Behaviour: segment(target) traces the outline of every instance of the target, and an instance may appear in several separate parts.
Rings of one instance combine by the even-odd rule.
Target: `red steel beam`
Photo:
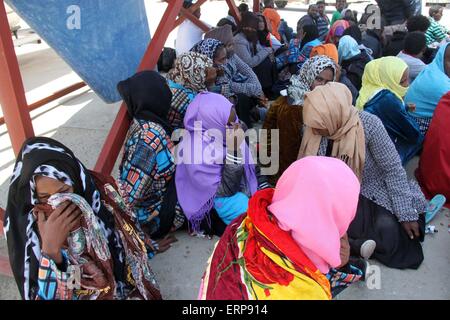
[[[241,19],[241,16],[239,11],[236,5],[234,0],[226,0],[226,4],[227,3],[232,15],[235,19],[236,23],[239,23]]]
[[[206,0],[199,0],[191,7],[189,9],[190,12],[193,13],[198,9],[205,3],[208,1]],[[174,28],[172,29],[174,29],[180,25],[187,17],[186,17],[182,15],[175,21]],[[164,0],[167,2],[169,2],[169,0]],[[184,9],[183,6],[182,9]]]
[[[258,0],[253,0],[253,12],[255,13],[259,13],[260,11],[260,1]]]
[[[191,13],[191,11],[184,8],[181,8],[181,12],[184,16],[190,20],[198,27],[203,31],[206,33],[206,32],[210,31],[210,27],[206,25],[206,24]]]
[[[123,102],[110,131],[107,137],[96,164],[94,170],[102,173],[108,175],[110,174],[118,157],[128,130],[130,124],[130,120],[127,111],[126,106]],[[182,7],[183,0],[172,0],[169,4],[156,30],[153,38],[150,43],[139,67],[137,71],[148,70],[153,70],[161,53],[168,36],[172,30],[175,21]]]
[[[4,2],[0,0],[0,79],[0,103],[2,107],[3,113],[15,155],[18,154],[23,143],[27,139],[34,136],[34,133],[26,99],[22,80],[17,59],[14,48],[9,26]]]
[[[70,93],[86,86],[86,82],[80,82],[73,85],[59,91],[58,91],[47,97],[28,105],[28,110],[29,112],[34,110],[51,102],[64,96],[65,96]],[[5,122],[4,117],[0,117],[0,125],[3,125]]]

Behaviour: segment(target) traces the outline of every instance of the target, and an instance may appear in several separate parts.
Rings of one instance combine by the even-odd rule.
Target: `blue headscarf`
[[[339,57],[339,62],[345,61],[350,59],[362,53],[357,42],[354,38],[348,35],[344,35],[339,41],[338,53]]]
[[[219,46],[224,45],[220,41],[215,39],[209,38],[206,39],[201,41],[196,44],[190,51],[192,52],[196,52],[204,55],[208,57],[212,60],[214,60],[214,57]]]
[[[432,118],[435,108],[443,96],[450,91],[450,80],[445,71],[445,52],[449,45],[449,44],[441,47],[432,63],[425,68],[417,77],[409,88],[405,100],[406,103],[416,103],[416,111],[412,114],[416,117],[423,118]]]

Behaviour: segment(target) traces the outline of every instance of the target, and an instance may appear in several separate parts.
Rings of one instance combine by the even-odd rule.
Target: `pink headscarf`
[[[340,254],[340,240],[346,232],[356,213],[360,190],[360,184],[358,179],[350,168],[342,161],[334,158],[324,157],[306,157],[292,164],[283,174],[277,184],[271,205],[268,208],[278,220],[280,228],[291,233],[294,240],[323,274],[328,273],[330,268],[338,267],[341,263]]]

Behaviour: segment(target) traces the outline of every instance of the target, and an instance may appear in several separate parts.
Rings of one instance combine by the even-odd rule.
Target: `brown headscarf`
[[[207,75],[207,68],[213,67],[213,61],[206,56],[196,52],[188,52],[179,56],[176,60],[174,64],[174,68],[170,70],[167,76],[170,80],[196,92],[207,91],[206,79]]]
[[[212,29],[212,30],[206,33],[204,38],[207,39],[209,38],[218,40],[224,44],[226,45],[227,44],[233,41],[233,36],[232,27],[229,25],[224,25],[224,26]]]
[[[304,133],[302,143],[299,151],[298,160],[307,156],[317,156],[322,136],[314,134],[312,129],[324,130],[328,130],[329,136],[328,138],[333,141],[333,146],[331,156],[342,160],[351,168],[361,181],[365,160],[365,136],[363,127],[361,123],[358,110],[352,106],[352,95],[345,85],[335,82],[331,82],[326,85],[317,87],[313,91],[306,94],[303,109],[303,120],[306,127]]]

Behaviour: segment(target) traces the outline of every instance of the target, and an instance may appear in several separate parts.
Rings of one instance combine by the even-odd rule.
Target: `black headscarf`
[[[265,47],[271,47],[271,42],[269,36],[270,33],[268,27],[267,21],[265,17],[261,14],[258,14],[258,18],[262,18],[264,22],[265,26],[264,30],[260,31],[258,27],[258,36],[260,44]]]
[[[348,35],[355,39],[358,44],[358,45],[362,44],[362,33],[360,29],[357,25],[351,25],[350,27],[345,30],[343,35]]]
[[[13,174],[11,178],[4,225],[7,241],[9,257],[14,276],[20,292],[23,299],[35,299],[38,292],[38,278],[39,260],[41,252],[37,223],[32,212],[35,200],[33,183],[35,172],[40,171],[39,175],[55,177],[65,183],[69,178],[73,184],[74,192],[84,198],[92,208],[95,214],[99,219],[107,237],[108,245],[113,261],[114,275],[116,282],[124,282],[125,269],[123,251],[114,229],[114,218],[101,201],[101,196],[90,173],[66,146],[52,139],[43,137],[28,139],[24,144],[17,158]]]
[[[255,13],[251,12],[246,12],[241,15],[241,20],[238,27],[238,33],[243,33],[249,42],[252,44],[253,48],[253,54],[256,54],[256,48],[258,40],[258,33],[257,33],[259,21],[258,17]],[[251,32],[243,29],[246,28],[251,28],[255,30]]]
[[[161,125],[169,135],[173,131],[167,119],[171,104],[172,97],[172,93],[165,79],[158,72],[152,71],[142,71],[127,79],[118,83],[117,88],[127,107],[130,117],[140,120],[152,121]]]
[[[318,29],[316,25],[304,25],[302,29],[303,29],[304,34],[304,38],[302,40],[300,48],[301,49],[303,48],[305,44],[318,38],[319,38],[319,34]]]

